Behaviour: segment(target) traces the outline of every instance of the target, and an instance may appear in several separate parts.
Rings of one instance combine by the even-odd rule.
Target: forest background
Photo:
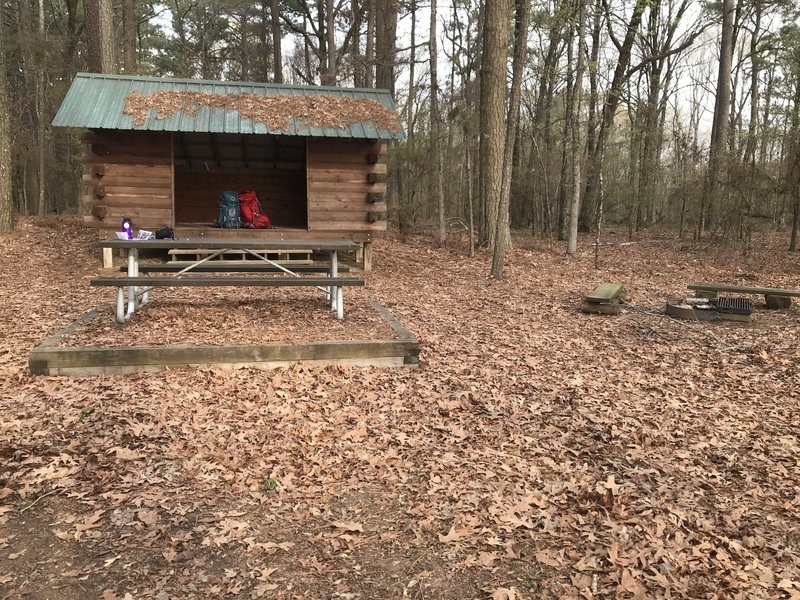
[[[0,232],[11,230],[16,215],[79,214],[81,149],[78,133],[49,126],[75,74],[80,71],[287,83],[389,88],[395,96],[408,138],[390,148],[389,218],[402,232],[428,230],[441,246],[452,232],[468,232],[471,247],[494,247],[493,274],[500,277],[510,227],[566,243],[567,252],[576,252],[578,231],[600,232],[604,224],[625,225],[630,235],[653,226],[671,228],[680,236],[740,239],[743,253],[749,253],[756,230],[791,229],[786,245],[796,250],[800,209],[800,7],[788,0],[701,2],[689,0],[433,0],[270,0],[259,2],[236,0],[3,0],[0,45]]]

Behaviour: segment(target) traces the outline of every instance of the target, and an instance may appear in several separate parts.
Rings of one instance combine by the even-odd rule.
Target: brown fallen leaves
[[[759,253],[745,261],[729,248],[654,238],[610,249],[601,272],[593,271],[591,252],[572,259],[536,240],[517,238],[503,282],[474,275],[488,272],[489,255],[468,259],[460,249],[434,250],[427,239],[380,240],[367,288],[422,340],[422,364],[417,371],[298,367],[273,371],[198,369],[115,377],[29,377],[25,362],[28,349],[106,297],[87,284],[99,261],[81,227],[63,222],[46,227],[24,220],[16,234],[0,240],[0,317],[7,326],[0,349],[0,584],[10,597],[81,584],[84,597],[132,598],[403,598],[647,598],[792,599],[800,597],[800,385],[799,310],[765,311],[757,300],[752,326],[670,322],[658,315],[664,301],[694,279],[793,287],[800,278],[800,267],[779,238],[761,236]],[[612,318],[578,313],[581,296],[601,281],[623,281],[637,309]],[[221,335],[231,299],[226,293],[218,301],[191,307]],[[156,335],[179,339],[182,322],[155,321]],[[293,314],[264,325],[265,337],[289,326],[303,321]],[[48,554],[63,546],[80,564],[48,563]],[[32,540],[30,524],[39,518],[42,539]],[[64,490],[20,511],[57,486]],[[708,347],[709,333],[724,345]]]
[[[230,112],[238,112],[240,118],[267,125],[270,129],[289,131],[295,119],[299,128],[315,127],[344,129],[358,123],[370,124],[376,130],[388,130],[394,133],[400,131],[399,117],[396,112],[386,108],[375,100],[327,95],[304,96],[260,95],[248,93],[215,94],[211,93],[180,91],[162,91],[143,94],[133,91],[128,94],[123,114],[132,116],[136,126],[143,125],[152,109],[158,119],[165,119],[180,111],[189,116],[193,116],[203,107],[218,108]]]

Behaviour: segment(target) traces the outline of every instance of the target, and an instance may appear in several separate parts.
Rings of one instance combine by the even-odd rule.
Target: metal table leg
[[[330,252],[330,267],[329,274],[331,278],[338,277],[338,252],[334,250]],[[337,286],[329,286],[329,297],[331,310],[337,310],[337,303],[338,299],[337,294]]]

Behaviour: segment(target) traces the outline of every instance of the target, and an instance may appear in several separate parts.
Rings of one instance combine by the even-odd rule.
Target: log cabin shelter
[[[253,237],[271,239],[337,239],[370,244],[386,227],[386,163],[382,158],[390,141],[405,138],[389,90],[339,88],[79,73],[75,78],[53,122],[54,126],[86,129],[81,138],[85,145],[83,178],[89,192],[82,198],[86,221],[99,228],[103,238],[120,229],[122,216],[132,217],[135,228],[153,230],[168,224],[178,237]],[[274,228],[224,230],[211,225],[217,215],[222,191],[254,190]]]

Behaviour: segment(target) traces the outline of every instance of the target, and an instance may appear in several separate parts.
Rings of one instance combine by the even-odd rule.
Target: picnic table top
[[[98,246],[102,248],[125,249],[193,249],[198,248],[215,250],[226,249],[274,250],[283,250],[304,249],[324,251],[350,251],[358,249],[358,244],[350,241],[322,240],[285,240],[205,238],[182,238],[178,239],[123,240],[119,239],[108,239],[99,241]]]

